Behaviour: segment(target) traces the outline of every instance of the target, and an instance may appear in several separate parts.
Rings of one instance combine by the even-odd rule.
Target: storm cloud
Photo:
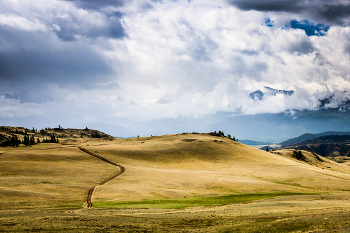
[[[55,37],[42,32],[20,32],[0,29],[0,42],[9,46],[0,48],[0,80],[4,81],[8,81],[17,85],[23,82],[30,84],[30,82],[40,82],[61,84],[66,85],[70,85],[82,81],[91,81],[96,79],[96,75],[102,76],[110,73],[111,69],[107,63],[95,52],[90,48],[83,44],[79,44],[63,43]],[[30,43],[27,42],[30,38]]]
[[[244,11],[251,10],[262,11],[291,12],[300,12],[303,8],[303,1],[285,0],[273,0],[267,1],[249,0],[245,1],[239,0],[238,1],[232,0],[234,1],[230,1],[230,3],[242,10],[246,10]]]
[[[72,2],[78,7],[89,9],[98,10],[102,8],[111,6],[115,7],[119,7],[123,5],[124,5],[125,0],[102,0],[104,1],[98,0],[65,0],[68,1]]]
[[[343,1],[339,0],[333,1],[319,0],[315,1],[301,0],[269,0],[265,1],[251,0],[229,0],[229,3],[238,8],[244,11],[249,11],[251,10],[265,12],[283,12],[287,13],[298,14],[306,19],[310,19],[320,21],[320,22],[341,25],[345,25],[349,23],[350,5],[350,1]]]

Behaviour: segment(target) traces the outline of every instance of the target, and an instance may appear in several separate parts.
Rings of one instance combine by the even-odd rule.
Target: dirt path
[[[103,185],[117,177],[124,173],[126,169],[124,167],[114,163],[108,160],[107,159],[93,153],[84,148],[80,147],[78,147],[79,150],[85,153],[95,157],[105,162],[118,167],[120,171],[116,174],[109,178],[103,181],[97,185],[95,185],[91,187],[90,188],[87,195],[86,201],[89,208],[93,206],[92,199],[93,194],[95,190],[98,186]]]

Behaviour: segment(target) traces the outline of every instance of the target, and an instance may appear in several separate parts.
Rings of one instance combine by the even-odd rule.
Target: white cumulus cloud
[[[1,100],[5,106],[17,106],[10,111],[12,115],[32,115],[34,111],[43,114],[67,110],[95,119],[105,116],[143,120],[184,117],[199,117],[220,112],[234,112],[240,114],[277,113],[293,109],[316,109],[318,101],[337,93],[333,99],[333,106],[347,100],[350,87],[349,70],[350,38],[350,27],[329,24],[329,30],[322,36],[308,36],[304,30],[287,27],[291,20],[314,20],[315,25],[319,16],[308,19],[298,4],[291,6],[294,10],[287,12],[282,6],[265,11],[261,4],[247,4],[240,1],[108,1],[101,5],[95,2],[45,1],[7,1],[0,4],[3,9],[0,13],[0,43],[9,45],[1,50],[0,68],[5,67],[0,74],[0,79],[3,84],[2,94],[8,93],[13,95],[20,90],[21,82],[35,94],[51,97],[46,103],[16,103]],[[248,94],[261,89],[265,86],[281,90],[294,90],[292,97],[280,94],[268,96],[260,101],[254,101]],[[8,114],[9,110],[3,107],[1,115]],[[10,28],[27,31],[22,33],[8,29]],[[274,25],[266,24],[268,18]],[[18,69],[18,59],[23,69]],[[347,18],[343,17],[341,22],[346,22]],[[39,37],[36,31],[42,31]],[[31,47],[27,43],[36,44]]]

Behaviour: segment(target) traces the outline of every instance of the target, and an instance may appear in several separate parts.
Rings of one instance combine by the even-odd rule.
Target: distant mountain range
[[[325,132],[316,134],[306,133],[300,136],[290,139],[287,140],[280,143],[281,146],[284,147],[299,143],[300,143],[304,141],[309,140],[323,136],[332,135],[350,135],[350,132],[340,132],[332,131],[329,131]]]
[[[302,142],[290,145],[291,146],[301,146],[301,145],[305,146],[315,144],[339,144],[350,143],[350,135],[325,135],[327,136],[322,136],[304,141]]]
[[[281,143],[282,147],[287,148],[294,148],[298,150],[304,150],[311,151],[325,157],[350,156],[350,132],[335,132],[329,131],[324,133],[316,134],[304,134],[300,136],[286,141]]]

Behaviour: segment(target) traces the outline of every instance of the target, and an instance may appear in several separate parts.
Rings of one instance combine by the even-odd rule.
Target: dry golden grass
[[[182,134],[154,137],[123,139],[100,139],[68,138],[63,140],[58,144],[41,144],[26,148],[0,148],[0,181],[0,231],[97,231],[101,230],[118,231],[203,231],[210,232],[224,231],[251,232],[263,232],[320,231],[330,229],[348,229],[350,177],[350,167],[324,158],[320,158],[309,152],[303,152],[305,159],[301,161],[294,158],[292,150],[283,150],[270,153],[253,148],[225,138],[210,136],[206,134]],[[92,199],[95,208],[89,209],[81,208],[86,198],[87,192],[91,186],[98,184],[115,174],[117,168],[78,150],[77,147],[82,147],[92,152],[126,168],[126,172],[119,177],[96,189]],[[223,195],[241,195],[248,198],[231,204],[222,204]],[[178,210],[175,203],[184,203],[201,202],[214,199],[214,205],[207,206],[185,205]],[[164,207],[145,201],[142,209],[136,208],[142,200],[157,200]],[[121,209],[118,203],[123,201],[135,201],[128,204]],[[249,199],[254,193],[261,193],[263,199],[255,198]]]
[[[281,155],[266,152],[223,138],[217,138],[205,135],[195,134],[176,135],[167,136],[121,140],[109,144],[99,145],[91,145],[87,148],[98,152],[105,157],[126,167],[126,174],[100,188],[96,196],[97,200],[132,200],[153,198],[189,197],[201,195],[256,192],[274,192],[278,191],[291,192],[346,191],[350,191],[350,167],[325,159],[321,162],[308,152],[303,152],[307,158],[307,161],[299,161],[291,157],[292,151],[280,151]]]
[[[0,206],[8,208],[16,207],[15,203],[31,206],[33,202],[46,205],[59,204],[68,204],[72,203],[81,205],[84,201],[85,195],[90,186],[99,182],[103,179],[109,177],[115,170],[113,166],[108,166],[103,162],[81,152],[77,148],[60,146],[56,144],[40,144],[32,147],[9,148],[3,149],[1,156],[0,171],[0,197]]]

